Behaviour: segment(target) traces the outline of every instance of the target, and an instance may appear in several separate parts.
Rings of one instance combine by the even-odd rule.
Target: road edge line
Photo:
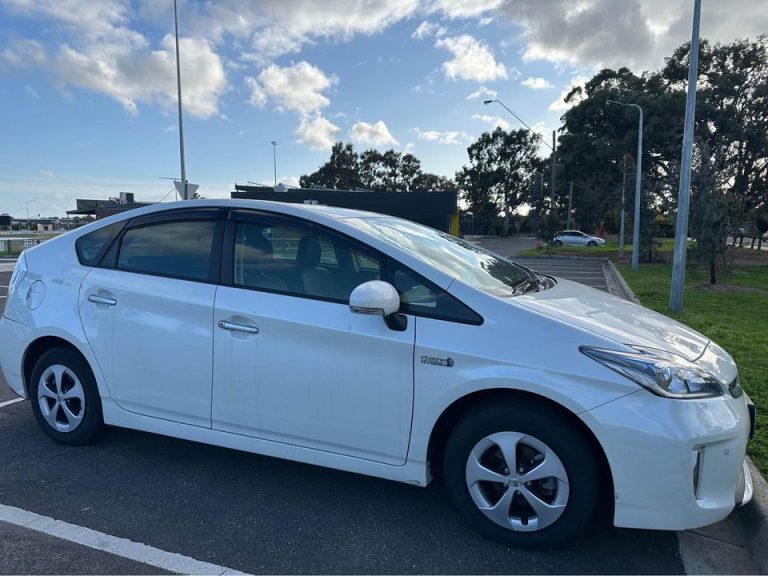
[[[239,575],[244,573],[226,567],[198,560],[181,554],[165,551],[142,543],[111,535],[88,528],[72,524],[8,505],[0,504],[0,521],[45,534],[117,556],[179,574],[194,574]]]

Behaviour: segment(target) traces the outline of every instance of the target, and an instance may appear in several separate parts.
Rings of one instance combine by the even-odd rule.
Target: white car
[[[605,240],[598,236],[592,236],[576,230],[564,230],[553,237],[553,246],[588,246],[592,247],[605,245]]]
[[[706,337],[660,314],[574,282],[544,276],[442,232],[389,216],[327,207],[251,201],[206,200],[150,206],[105,219],[25,250],[13,274],[0,327],[0,366],[11,389],[28,399],[40,427],[55,441],[75,445],[91,441],[109,424],[425,486],[440,474],[456,507],[471,525],[488,537],[516,546],[547,546],[568,541],[603,511],[620,527],[684,530],[716,522],[750,499],[752,490],[744,453],[755,422],[731,356]]]

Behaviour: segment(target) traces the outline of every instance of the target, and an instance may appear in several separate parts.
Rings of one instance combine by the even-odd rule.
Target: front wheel
[[[90,442],[96,438],[103,428],[103,419],[100,398],[94,377],[87,363],[80,355],[69,349],[63,348],[55,348],[44,353],[36,363],[32,372],[29,391],[33,411],[39,425],[48,436],[60,443],[71,445],[81,445]]]
[[[590,443],[581,430],[567,422],[562,415],[544,405],[526,400],[510,401],[483,405],[466,415],[457,425],[447,442],[444,461],[444,474],[449,495],[463,517],[484,536],[510,546],[537,548],[559,545],[577,536],[594,519],[599,501],[601,482],[596,459]]]
[[[587,246],[591,247],[595,247],[597,246],[597,242],[595,241],[589,241],[587,245]]]

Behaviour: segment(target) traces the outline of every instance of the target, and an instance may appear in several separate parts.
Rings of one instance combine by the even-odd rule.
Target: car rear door
[[[170,212],[133,219],[114,242],[98,267],[91,270],[81,284],[79,299],[80,316],[89,343],[104,374],[112,399],[123,409],[143,415],[210,428],[213,332],[212,315],[220,262],[220,247],[225,223],[222,210],[200,209]]]

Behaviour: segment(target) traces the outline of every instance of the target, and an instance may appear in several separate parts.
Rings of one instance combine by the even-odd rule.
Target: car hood
[[[556,286],[541,292],[525,294],[514,298],[515,302],[561,321],[628,345],[637,345],[675,353],[691,361],[696,360],[706,349],[709,339],[681,323],[641,306],[599,290],[558,277]]]

